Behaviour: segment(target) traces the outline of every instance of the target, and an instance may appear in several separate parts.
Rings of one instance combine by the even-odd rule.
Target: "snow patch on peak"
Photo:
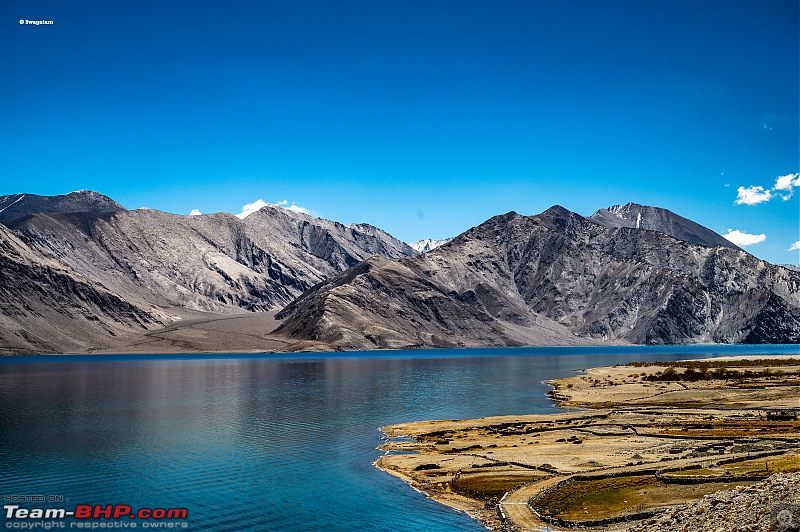
[[[1,213],[18,202],[24,198],[26,196],[23,194],[13,202],[7,206],[1,209],[0,210]]]
[[[634,210],[634,207],[638,207],[641,209],[637,209],[640,215],[642,206],[631,202],[624,205],[614,205],[607,208],[606,210],[619,218],[623,219],[627,219],[627,215]]]
[[[608,211],[618,216],[623,212],[623,206],[621,205],[614,205],[607,208]]]

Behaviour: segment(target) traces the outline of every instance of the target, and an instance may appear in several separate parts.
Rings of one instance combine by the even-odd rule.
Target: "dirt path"
[[[555,476],[526,485],[510,493],[498,504],[502,514],[515,526],[521,531],[527,531],[558,530],[548,525],[542,521],[532,512],[528,506],[528,501],[533,497],[545,490],[562,481],[566,480],[570,476]]]
[[[563,529],[553,527],[537,517],[528,506],[528,502],[534,497],[553,486],[570,478],[575,475],[558,475],[523,486],[505,496],[498,505],[503,516],[522,531],[540,531],[545,530],[558,531]],[[652,463],[608,469],[594,473],[581,473],[582,477],[596,476],[600,478],[612,471],[618,474],[629,475],[662,467],[680,467],[690,465],[695,465],[699,467],[710,464],[722,459],[728,460],[735,459],[748,459],[748,452],[714,457],[698,457],[674,460],[668,464]]]

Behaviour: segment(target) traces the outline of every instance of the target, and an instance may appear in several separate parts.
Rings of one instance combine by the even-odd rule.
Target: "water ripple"
[[[675,350],[604,349],[600,355],[590,350],[480,350],[428,353],[381,353],[360,357],[300,357],[186,358],[100,357],[93,359],[61,357],[34,361],[0,361],[0,494],[64,495],[75,503],[99,504],[122,503],[137,507],[188,508],[192,530],[353,530],[420,531],[482,530],[466,516],[434,503],[371,466],[380,455],[378,426],[417,419],[442,419],[553,411],[542,380],[569,375],[574,369],[637,360],[663,360],[724,354],[726,350]]]

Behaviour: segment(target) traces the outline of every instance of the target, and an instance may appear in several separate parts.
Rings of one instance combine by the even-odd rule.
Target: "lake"
[[[73,507],[77,504],[126,504],[134,508],[187,508],[189,530],[409,530],[442,531],[483,529],[465,515],[435,503],[373,467],[381,440],[380,426],[406,421],[554,412],[544,380],[566,376],[577,369],[642,360],[671,360],[745,354],[799,354],[798,346],[684,346],[676,347],[530,348],[366,352],[345,354],[245,355],[56,356],[0,359],[0,493],[7,504],[21,496],[53,497],[54,503],[19,504],[23,507]]]

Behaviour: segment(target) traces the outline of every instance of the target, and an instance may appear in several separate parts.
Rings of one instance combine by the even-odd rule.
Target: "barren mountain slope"
[[[376,253],[397,257],[415,252],[383,231],[367,226],[346,226],[270,206],[243,219],[224,213],[196,216],[182,216],[146,209],[131,211],[62,213],[31,213],[8,223],[28,244],[70,266],[87,277],[96,280],[137,305],[169,308],[173,311],[208,311],[225,313],[240,310],[260,311],[283,306],[311,286]]]
[[[800,275],[728,247],[707,247],[676,239],[659,232],[632,228],[608,228],[557,206],[537,216],[526,217],[511,213],[493,218],[425,255],[396,261],[372,260],[307,292],[277,315],[286,320],[276,333],[291,337],[324,341],[346,349],[382,347],[477,345],[562,344],[596,341],[650,344],[700,342],[751,342],[800,343]]]
[[[166,321],[164,317],[147,311],[124,300],[97,283],[85,278],[70,268],[31,249],[4,226],[0,225],[0,295],[0,354],[51,353],[82,351],[89,347],[108,345],[116,336],[133,331],[159,327]]]
[[[625,227],[657,231],[681,240],[710,247],[721,246],[739,250],[740,248],[715,232],[688,219],[662,208],[641,205],[634,203],[628,203],[624,205],[615,205],[606,209],[600,209],[588,218],[609,228]]]

